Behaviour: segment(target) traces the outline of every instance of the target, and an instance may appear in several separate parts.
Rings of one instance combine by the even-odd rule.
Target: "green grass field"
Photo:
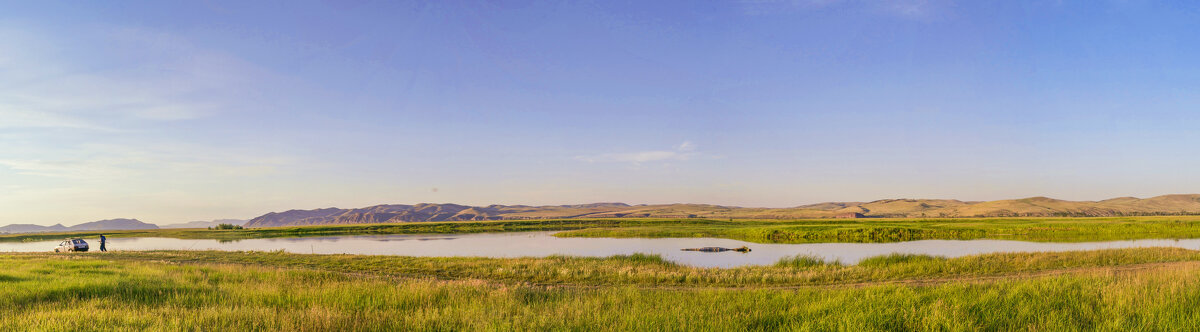
[[[452,222],[435,222],[259,228],[239,230],[173,229],[153,230],[0,235],[0,241],[28,241],[60,239],[66,237],[94,237],[102,233],[110,237],[163,237],[193,239],[230,239],[379,234],[411,234],[540,231],[564,231],[557,236],[593,237],[717,237],[764,243],[868,242],[888,242],[930,239],[978,239],[983,238],[1040,241],[1093,241],[1156,238],[1200,238],[1200,216],[1163,216],[1159,217],[1048,218],[956,218],[934,219],[825,219],[803,220],[732,220],[684,219],[582,219]]]
[[[831,219],[780,221],[714,221],[694,222],[689,220],[663,221],[645,224],[625,224],[613,226],[599,226],[562,232],[558,236],[601,237],[717,237],[764,243],[876,242],[889,242],[931,239],[979,239],[983,238],[1016,240],[1070,242],[1158,238],[1200,238],[1200,216],[1173,216],[1166,217],[1047,218],[956,218],[934,219]]]
[[[853,266],[802,256],[785,258],[773,265],[722,269],[682,266],[643,254],[610,257],[474,258],[289,254],[281,252],[178,251],[85,253],[0,253],[0,328],[17,331],[106,330],[615,330],[829,330],[858,331],[933,330],[946,331],[1009,330],[1186,330],[1200,323],[1200,252],[1175,248],[1144,248],[1074,252],[989,254],[948,259],[921,255],[889,255],[865,259]],[[227,239],[340,235],[561,230],[560,236],[720,237],[760,242],[880,242],[938,238],[961,239],[987,238],[1062,241],[1200,237],[1200,217],[1125,217],[1121,218],[790,220],[727,221],[691,219],[638,219],[420,223],[270,228],[241,230],[172,230],[105,232],[113,237],[150,236]],[[5,242],[63,238],[68,234],[4,235]]]
[[[604,259],[559,257],[506,259],[392,257],[221,252],[148,252],[64,254],[0,254],[0,327],[9,330],[447,330],[833,330],[858,331],[929,330],[1185,330],[1200,323],[1200,253],[1178,249],[1131,249],[1043,254],[1004,254],[945,259],[917,256],[879,257],[857,266],[809,264],[729,269],[701,269],[668,264],[654,256],[635,255]]]

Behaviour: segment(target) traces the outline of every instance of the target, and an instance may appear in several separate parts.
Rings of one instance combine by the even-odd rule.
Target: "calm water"
[[[256,239],[222,242],[215,240],[202,240],[162,238],[109,238],[108,250],[191,250],[266,251],[283,250],[296,253],[432,256],[536,257],[552,255],[586,256],[599,257],[621,254],[645,253],[658,254],[673,262],[700,267],[732,267],[748,265],[769,265],[786,256],[808,254],[853,265],[863,258],[894,253],[925,254],[948,257],[1001,252],[1063,251],[1142,247],[1176,247],[1200,250],[1200,239],[1170,240],[1139,240],[1077,243],[1050,243],[996,240],[930,240],[890,243],[759,244],[727,239],[705,238],[662,238],[656,239],[634,238],[559,238],[552,236],[553,232],[524,232],[442,235],[383,235]],[[60,240],[24,243],[0,243],[0,251],[52,251]],[[749,253],[726,252],[720,253],[685,252],[679,249],[713,246],[733,248],[746,246],[753,250]],[[98,238],[86,238],[94,252],[99,248]]]

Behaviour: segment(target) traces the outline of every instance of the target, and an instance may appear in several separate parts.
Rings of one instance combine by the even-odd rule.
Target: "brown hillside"
[[[792,208],[752,208],[699,204],[630,205],[622,203],[604,203],[544,206],[510,205],[471,206],[452,204],[380,205],[356,209],[331,208],[312,210],[296,210],[269,213],[249,221],[246,226],[257,227],[303,225],[443,221],[588,218],[698,218],[721,219],[786,219],[831,218],[840,216],[871,217],[1018,217],[1086,216],[1159,215],[1200,214],[1200,195],[1166,195],[1143,199],[1126,197],[1097,201],[1070,201],[1041,197],[980,202],[939,199],[891,199],[868,202],[833,202],[804,205]]]

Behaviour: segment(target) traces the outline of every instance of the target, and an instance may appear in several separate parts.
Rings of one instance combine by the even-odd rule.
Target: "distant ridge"
[[[409,222],[589,218],[679,218],[756,219],[897,217],[919,218],[924,217],[954,218],[959,217],[1080,217],[1200,214],[1200,194],[1166,195],[1143,199],[1126,197],[1097,201],[1068,201],[1044,197],[978,202],[941,199],[889,199],[866,202],[832,202],[804,205],[791,208],[751,208],[697,204],[632,205],[622,203],[603,203],[543,206],[511,205],[468,206],[464,205],[423,203],[413,205],[391,204],[352,209],[328,208],[309,210],[293,210],[269,213],[245,222],[246,227]]]
[[[222,224],[241,225],[245,224],[248,220],[232,219],[217,219],[219,220],[205,221],[195,221],[182,223],[159,225],[158,227],[167,229],[186,228],[203,228],[214,227]]]
[[[69,227],[58,224],[51,226],[44,226],[28,224],[14,224],[0,227],[0,233],[11,233],[9,234],[24,233],[59,232],[72,231],[116,230],[159,229],[157,225],[142,222],[136,219],[110,219],[84,223]]]
[[[56,224],[52,226],[45,226],[30,224],[12,224],[0,227],[0,233],[12,233],[10,234],[22,233],[57,232],[69,231],[69,229],[61,224]]]

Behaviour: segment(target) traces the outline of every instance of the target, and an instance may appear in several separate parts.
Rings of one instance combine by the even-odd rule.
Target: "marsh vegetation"
[[[986,254],[952,258],[914,254],[898,254],[870,257],[853,264],[802,255],[784,258],[772,265],[731,268],[702,268],[673,263],[657,255],[633,254],[591,258],[562,256],[513,258],[320,255],[277,252],[161,251],[62,254],[40,253],[0,253],[0,328],[15,330],[480,330],[1128,330],[1170,330],[1200,325],[1200,252],[1176,248],[1138,248],[1088,251]],[[559,236],[720,237],[764,242],[863,241],[952,237],[1067,241],[1103,239],[1191,237],[1200,233],[1193,217],[839,221],[590,220],[428,223],[217,230],[159,230],[153,236],[226,239],[344,234],[381,234],[567,230]],[[63,234],[8,236],[10,242]],[[145,236],[146,231],[129,231],[116,236]]]
[[[1177,249],[1131,249],[1051,254],[1005,254],[946,259],[926,257],[883,257],[855,267],[815,262],[737,269],[701,269],[675,265],[647,255],[588,258],[559,257],[515,259],[436,258],[212,252],[144,252],[98,255],[0,254],[0,295],[8,304],[0,307],[0,327],[12,330],[59,330],[190,329],[213,330],[462,330],[466,329],[573,330],[749,330],[779,329],[860,330],[1068,330],[1173,329],[1200,323],[1200,311],[1193,301],[1200,296],[1200,253]]]

